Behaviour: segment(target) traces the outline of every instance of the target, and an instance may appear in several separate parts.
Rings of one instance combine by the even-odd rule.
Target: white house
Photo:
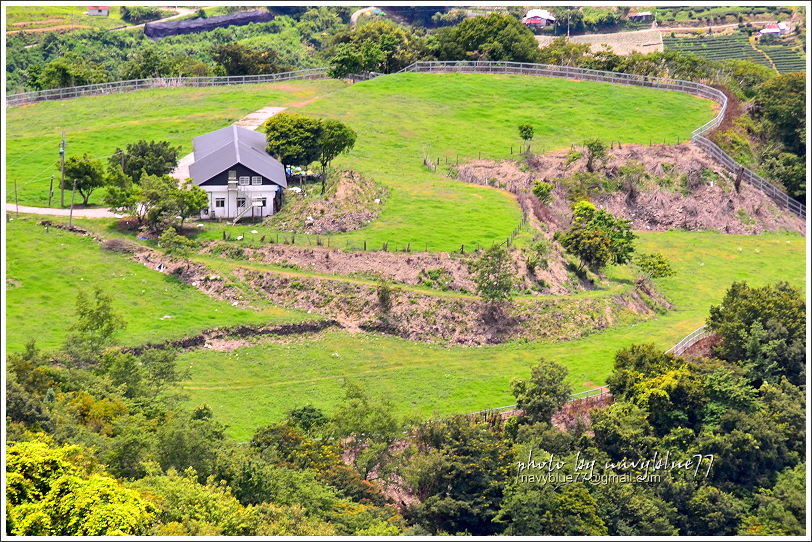
[[[102,16],[106,17],[109,16],[109,6],[90,6],[85,14],[92,16]]]
[[[773,23],[767,24],[764,28],[759,31],[759,34],[763,36],[766,35],[782,35],[786,34],[789,30],[788,26],[784,21],[779,23]]]
[[[238,220],[244,217],[260,218],[272,215],[282,204],[282,189],[288,187],[285,169],[281,163],[266,152],[266,140],[264,134],[245,128],[233,125],[193,138],[194,161],[189,167],[189,177],[209,194],[209,206],[201,212],[201,218]]]
[[[555,22],[555,18],[548,10],[542,9],[530,9],[522,20],[522,24],[538,28],[543,28]]]

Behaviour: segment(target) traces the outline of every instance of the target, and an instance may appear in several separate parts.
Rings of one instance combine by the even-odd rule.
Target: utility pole
[[[48,208],[49,206],[50,208],[53,195],[53,190],[54,176],[52,175],[50,180],[49,195],[49,199]]]
[[[66,141],[65,137],[65,133],[63,130],[62,134],[62,138],[60,148],[61,174],[60,189],[61,187],[61,207],[65,207],[64,192],[64,171],[65,153]]]
[[[74,178],[73,182],[73,186],[71,198],[71,202],[69,218],[69,228],[72,228],[72,217],[75,197],[76,185],[76,178]]]

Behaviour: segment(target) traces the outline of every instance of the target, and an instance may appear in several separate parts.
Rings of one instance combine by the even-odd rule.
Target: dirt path
[[[66,216],[70,216],[70,209],[54,208],[48,208],[32,207],[20,205],[19,207],[12,203],[6,203],[6,210],[9,215],[16,212],[41,215]],[[73,216],[79,218],[111,218],[116,217],[120,218],[124,216],[112,213],[106,209],[102,208],[74,208],[73,212]]]

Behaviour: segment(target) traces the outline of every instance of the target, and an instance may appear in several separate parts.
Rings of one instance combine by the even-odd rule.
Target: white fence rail
[[[641,86],[686,93],[716,101],[720,106],[719,112],[713,119],[692,132],[692,142],[704,151],[733,175],[750,184],[767,195],[779,206],[805,219],[806,214],[805,205],[793,199],[781,188],[777,187],[737,162],[711,141],[704,136],[723,122],[727,109],[727,97],[722,91],[705,84],[676,79],[586,69],[575,67],[513,62],[465,61],[420,61],[406,67],[400,72],[473,73],[512,74],[564,78],[585,81],[592,81]]]
[[[683,354],[686,350],[701,340],[713,334],[705,325],[692,332],[668,350],[665,352],[679,356]]]
[[[274,82],[296,79],[311,79],[326,78],[328,69],[323,67],[270,74],[238,76],[154,78],[120,81],[13,94],[6,96],[6,106],[18,106],[43,101],[63,100],[83,96],[100,95],[152,88],[181,87],[203,87]]]

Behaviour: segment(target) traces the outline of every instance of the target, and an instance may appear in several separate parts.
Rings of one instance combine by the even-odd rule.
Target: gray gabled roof
[[[196,161],[189,166],[190,177],[199,185],[238,163],[273,181],[283,187],[287,187],[285,171],[284,166],[265,151],[266,140],[262,133],[234,125],[193,138],[194,157]]]

